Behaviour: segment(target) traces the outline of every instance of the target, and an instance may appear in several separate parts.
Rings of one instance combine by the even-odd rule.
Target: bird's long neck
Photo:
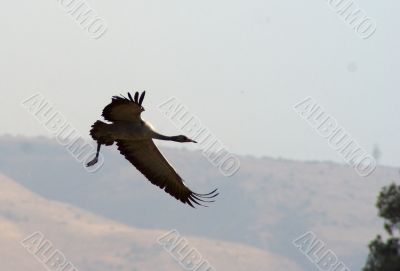
[[[156,139],[168,141],[177,141],[177,136],[167,136],[160,134],[156,132],[153,132],[153,138]]]

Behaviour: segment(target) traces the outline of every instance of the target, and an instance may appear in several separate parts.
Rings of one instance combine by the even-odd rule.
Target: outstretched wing
[[[139,93],[136,92],[133,99],[130,93],[128,93],[128,98],[123,96],[112,96],[112,102],[105,107],[101,115],[107,120],[112,122],[117,121],[122,121],[137,122],[141,121],[140,115],[144,110],[142,104],[145,94],[145,90],[139,97]]]
[[[218,195],[215,190],[207,194],[198,194],[191,191],[184,183],[182,179],[164,157],[151,139],[148,139],[139,141],[119,140],[117,142],[118,149],[122,155],[136,167],[148,180],[162,189],[180,201],[193,207],[193,204],[203,205],[199,202],[214,202],[210,200]]]

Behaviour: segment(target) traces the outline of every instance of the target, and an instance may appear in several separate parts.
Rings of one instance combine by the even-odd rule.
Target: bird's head
[[[180,136],[176,136],[174,141],[175,141],[179,142],[184,143],[188,142],[197,143],[196,141],[188,138],[187,136],[183,135],[178,135]]]

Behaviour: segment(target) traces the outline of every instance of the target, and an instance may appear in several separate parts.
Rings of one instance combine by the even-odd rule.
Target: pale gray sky
[[[366,149],[371,150],[375,142],[382,148],[382,163],[396,166],[400,165],[400,121],[399,65],[400,61],[399,15],[400,3],[394,0],[382,1],[365,0],[356,2],[379,24],[376,33],[368,40],[361,39],[332,9],[325,0],[303,2],[275,0],[229,1],[156,0],[136,1],[88,1],[92,6],[108,23],[109,31],[98,41],[89,37],[63,9],[58,0],[40,1],[22,0],[3,4],[0,10],[0,31],[2,36],[0,46],[0,104],[3,133],[29,135],[50,135],[19,104],[21,100],[39,91],[83,133],[87,134],[91,124],[100,117],[101,109],[109,102],[112,95],[137,90],[147,90],[145,119],[153,123],[162,133],[179,134],[175,128],[156,108],[158,104],[172,96],[179,98],[234,153],[303,159],[318,159],[342,161],[340,156],[303,120],[292,110],[292,105],[311,95]]]

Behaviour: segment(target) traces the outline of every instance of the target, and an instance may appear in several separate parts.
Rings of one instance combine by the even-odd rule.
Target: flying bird
[[[212,199],[218,195],[217,189],[207,194],[199,194],[192,191],[185,185],[183,180],[164,157],[153,142],[153,139],[172,141],[183,143],[188,142],[198,143],[184,135],[172,136],[166,136],[158,133],[153,129],[151,125],[143,121],[140,114],[145,110],[142,105],[145,95],[145,91],[139,95],[139,91],[135,93],[133,98],[128,91],[128,97],[120,96],[113,96],[111,103],[104,108],[102,114],[105,120],[112,123],[106,123],[98,120],[92,126],[90,134],[97,143],[97,150],[95,158],[86,165],[89,167],[95,165],[98,161],[101,145],[111,146],[116,142],[118,149],[122,155],[153,184],[159,187],[178,200],[193,207],[206,202],[213,202]]]

